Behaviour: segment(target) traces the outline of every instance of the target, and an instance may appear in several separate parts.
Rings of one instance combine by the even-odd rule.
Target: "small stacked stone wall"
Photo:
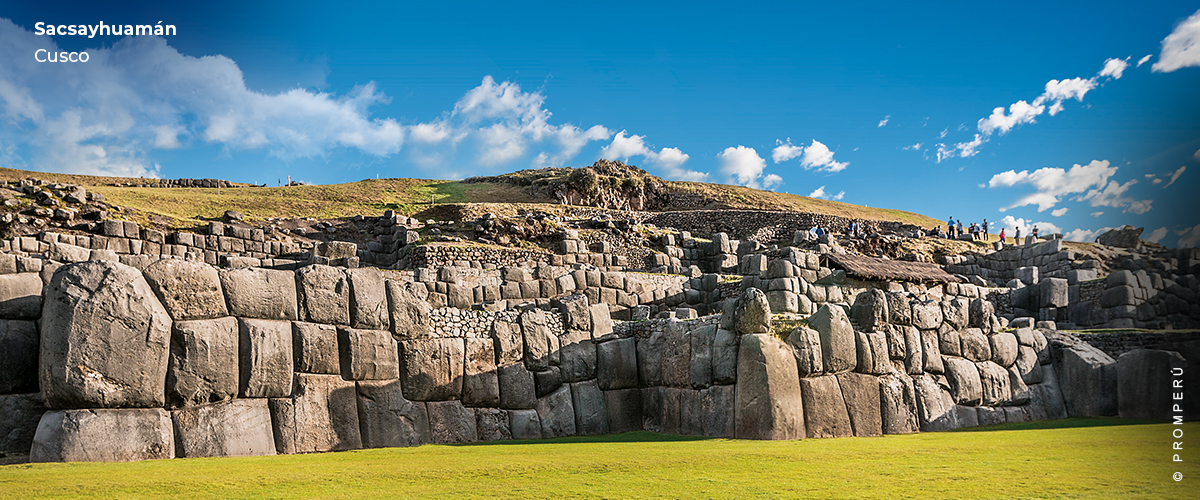
[[[852,220],[837,216],[809,213],[781,212],[746,210],[696,210],[694,211],[653,213],[642,219],[642,223],[655,225],[659,227],[670,227],[696,234],[709,234],[723,232],[736,239],[744,239],[753,236],[755,240],[765,244],[790,242],[797,231],[819,226],[835,231],[843,231]],[[902,230],[907,225],[897,222],[872,221],[878,228],[896,231]]]

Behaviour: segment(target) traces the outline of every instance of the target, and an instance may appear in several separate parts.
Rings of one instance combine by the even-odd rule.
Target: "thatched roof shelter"
[[[844,269],[847,275],[862,279],[880,281],[885,280],[919,282],[940,282],[955,283],[963,281],[934,264],[892,260],[845,254],[825,254],[821,256],[825,261],[827,267]]]

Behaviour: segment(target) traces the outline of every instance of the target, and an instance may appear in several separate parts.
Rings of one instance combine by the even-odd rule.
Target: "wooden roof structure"
[[[883,280],[919,282],[936,282],[957,283],[963,280],[943,270],[940,266],[930,263],[890,260],[878,258],[845,254],[825,254],[821,257],[826,260],[828,267],[844,269],[847,275],[863,279],[879,281]]]

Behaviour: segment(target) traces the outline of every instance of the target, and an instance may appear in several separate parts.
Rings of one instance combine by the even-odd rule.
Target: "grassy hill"
[[[139,180],[125,178],[34,172],[0,168],[0,180],[16,180],[32,177],[47,181],[82,185],[105,196],[107,202],[134,210],[132,217],[140,219],[152,219],[167,226],[182,227],[192,225],[197,218],[216,218],[226,210],[237,210],[253,220],[271,217],[300,217],[333,218],[357,215],[378,215],[389,209],[411,216],[436,216],[439,206],[447,204],[504,204],[484,208],[502,215],[520,208],[533,208],[553,213],[566,208],[555,201],[519,185],[503,182],[471,182],[417,179],[370,179],[342,184],[282,187],[242,187],[230,189],[125,187]],[[707,209],[755,209],[819,213],[882,221],[899,221],[926,227],[936,226],[940,221],[918,214],[895,209],[881,209],[728,185],[663,181],[669,191],[701,200]],[[695,208],[667,205],[661,210],[686,210]]]

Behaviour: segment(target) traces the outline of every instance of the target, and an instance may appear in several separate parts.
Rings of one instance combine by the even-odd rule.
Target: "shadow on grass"
[[[470,443],[452,444],[448,446],[484,446],[507,445],[530,445],[596,443],[638,443],[661,442],[679,442],[708,440],[713,438],[698,436],[668,435],[647,431],[636,431],[617,434],[611,434],[591,436],[577,436],[549,439],[527,440],[506,440]]]
[[[1141,425],[1167,423],[1166,421],[1131,419],[1126,419],[1115,417],[1087,417],[1085,418],[1070,418],[1066,419],[1016,423],[1010,423],[957,429],[950,432],[982,432],[1016,430],[1057,429],[1135,425]]]

